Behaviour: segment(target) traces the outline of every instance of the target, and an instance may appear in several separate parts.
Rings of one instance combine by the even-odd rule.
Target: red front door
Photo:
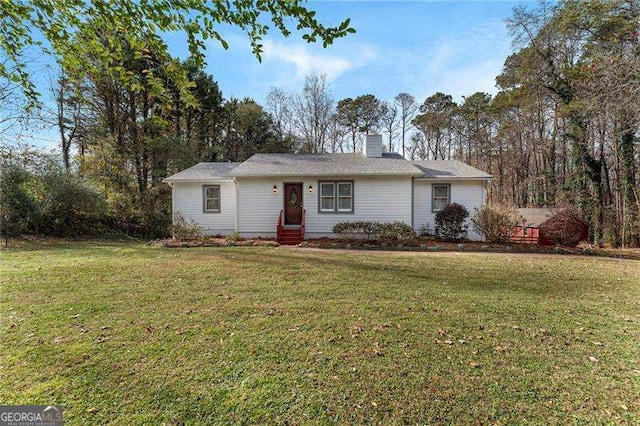
[[[284,218],[285,216],[284,225],[301,225],[302,215],[302,183],[284,183]]]

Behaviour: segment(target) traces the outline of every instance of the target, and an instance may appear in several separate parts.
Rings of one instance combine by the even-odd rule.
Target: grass
[[[509,254],[346,252],[265,248],[154,249],[135,243],[89,241],[23,245],[0,252],[0,401],[4,404],[62,404],[65,424],[138,423],[291,423],[295,424],[356,423],[640,423],[640,262],[602,258]]]

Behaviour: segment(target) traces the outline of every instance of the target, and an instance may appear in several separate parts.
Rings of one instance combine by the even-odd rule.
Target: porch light
[[[278,189],[276,184],[274,184],[272,189],[273,193],[277,193],[277,191]]]
[[[311,184],[308,186],[308,190],[310,194],[311,193],[313,188]]]

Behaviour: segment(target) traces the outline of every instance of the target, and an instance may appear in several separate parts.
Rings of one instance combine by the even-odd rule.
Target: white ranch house
[[[457,160],[409,161],[394,153],[382,153],[382,135],[367,135],[363,153],[323,154],[256,154],[243,163],[200,163],[165,179],[172,187],[172,205],[174,218],[181,214],[189,221],[193,220],[209,235],[228,235],[237,231],[242,237],[265,237],[276,238],[283,243],[296,243],[305,238],[333,236],[332,229],[335,224],[344,221],[401,221],[411,225],[418,232],[427,229],[433,233],[435,213],[447,204],[456,202],[463,205],[471,212],[485,203],[485,184],[492,176]],[[479,240],[480,236],[470,231],[469,238]]]

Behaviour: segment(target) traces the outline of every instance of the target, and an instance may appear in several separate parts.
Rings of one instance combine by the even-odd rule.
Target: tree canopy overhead
[[[198,63],[202,63],[205,40],[215,39],[226,49],[228,45],[220,31],[224,24],[235,26],[245,32],[254,53],[259,60],[263,49],[262,38],[270,31],[278,31],[285,36],[291,35],[292,29],[302,32],[302,38],[309,42],[321,41],[325,47],[338,38],[354,32],[348,18],[336,26],[326,26],[316,18],[316,12],[304,6],[304,0],[136,0],[9,0],[2,2],[2,14],[0,18],[0,57],[8,59],[0,63],[0,78],[9,80],[19,85],[30,100],[37,100],[38,94],[28,68],[30,49],[34,47],[51,56],[65,68],[90,67],[97,65],[82,62],[82,54],[77,54],[75,37],[82,37],[86,45],[92,45],[95,57],[100,59],[100,68],[111,70],[126,60],[127,49],[132,48],[137,56],[144,57],[150,52],[167,51],[161,35],[167,32],[181,32],[186,34],[190,53]],[[121,50],[118,39],[105,43],[103,37],[104,28],[122,35],[129,47]],[[158,77],[150,70],[148,80]]]

